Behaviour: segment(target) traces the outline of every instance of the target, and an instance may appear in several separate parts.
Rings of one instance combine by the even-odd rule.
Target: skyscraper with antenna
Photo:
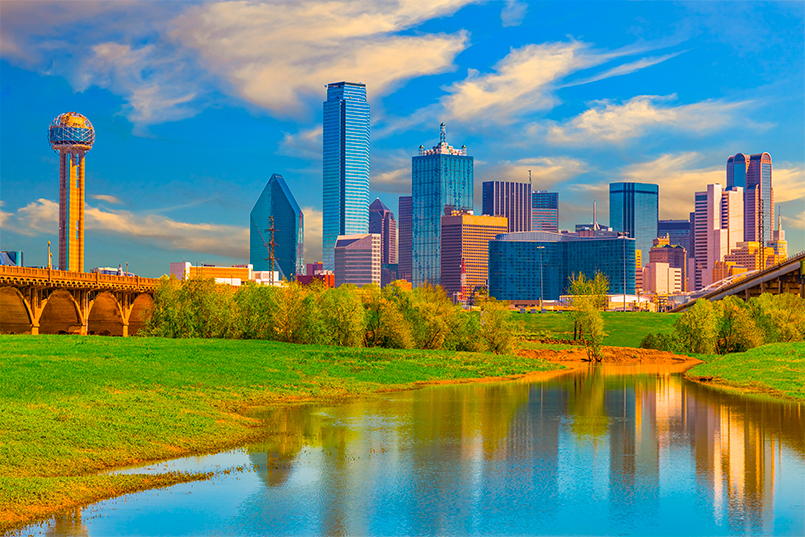
[[[427,282],[434,285],[440,284],[441,254],[441,216],[456,211],[471,211],[473,207],[474,165],[473,157],[468,156],[466,146],[457,149],[446,142],[446,125],[441,123],[440,128],[439,143],[431,149],[426,149],[420,144],[419,155],[412,157],[412,284],[417,287]]]

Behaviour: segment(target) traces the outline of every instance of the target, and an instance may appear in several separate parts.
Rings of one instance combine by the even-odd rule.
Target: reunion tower
[[[94,128],[88,119],[82,115],[74,112],[68,112],[58,116],[51,122],[48,132],[48,140],[53,150],[59,153],[60,169],[59,178],[60,192],[59,215],[59,269],[80,272],[84,272],[84,212],[85,190],[85,155],[92,147],[95,137]]]

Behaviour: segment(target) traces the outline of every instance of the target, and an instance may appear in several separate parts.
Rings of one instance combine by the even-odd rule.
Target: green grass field
[[[602,312],[605,334],[603,345],[629,347],[639,347],[640,342],[646,334],[663,332],[668,333],[672,332],[673,324],[678,314],[643,312]],[[572,312],[547,312],[543,314],[519,313],[512,313],[513,318],[522,324],[522,331],[534,333],[540,332],[547,333],[548,337],[559,339],[572,339],[574,326]]]
[[[57,336],[0,336],[3,351],[0,373],[0,532],[68,506],[100,500],[123,492],[167,484],[146,476],[98,476],[96,472],[113,467],[219,449],[257,438],[263,433],[259,422],[241,415],[249,407],[296,399],[338,397],[413,387],[415,382],[505,376],[562,368],[547,362],[512,356],[441,351],[393,350],[295,345],[263,341]],[[187,480],[194,476],[176,476],[175,480]]]
[[[728,385],[800,399],[805,399],[805,343],[776,343],[755,348],[746,352],[716,356],[709,355],[704,357],[708,362],[696,366],[688,371],[687,375],[693,377],[712,377],[714,381]]]

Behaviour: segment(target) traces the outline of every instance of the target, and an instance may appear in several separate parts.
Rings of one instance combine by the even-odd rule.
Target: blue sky
[[[561,227],[590,221],[593,201],[598,200],[599,222],[608,223],[608,183],[622,180],[660,184],[660,218],[688,218],[695,191],[725,180],[726,157],[736,153],[771,152],[776,203],[781,208],[790,251],[805,250],[805,4],[741,2],[469,2],[458,0],[371,2],[346,0],[339,2],[1,2],[0,13],[0,250],[24,250],[26,265],[46,265],[46,242],[58,243],[58,161],[45,140],[47,125],[60,113],[74,110],[87,116],[96,128],[96,144],[87,157],[86,268],[129,263],[131,270],[147,277],[164,274],[171,260],[225,264],[248,262],[248,214],[272,172],[283,174],[306,215],[306,262],[321,259],[321,117],[326,83],[344,80],[365,82],[372,112],[371,197],[379,197],[396,213],[398,196],[410,193],[411,156],[437,142],[439,122],[446,122],[449,143],[466,146],[475,158],[476,210],[483,180],[526,180],[531,169],[535,188],[560,192]]]

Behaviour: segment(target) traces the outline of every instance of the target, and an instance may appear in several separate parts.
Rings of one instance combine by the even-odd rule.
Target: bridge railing
[[[95,284],[101,285],[106,284],[139,287],[145,286],[152,287],[156,286],[159,281],[158,279],[135,276],[114,275],[56,270],[44,268],[5,266],[0,266],[0,276],[15,277],[20,277],[66,283],[70,282],[74,283]]]

